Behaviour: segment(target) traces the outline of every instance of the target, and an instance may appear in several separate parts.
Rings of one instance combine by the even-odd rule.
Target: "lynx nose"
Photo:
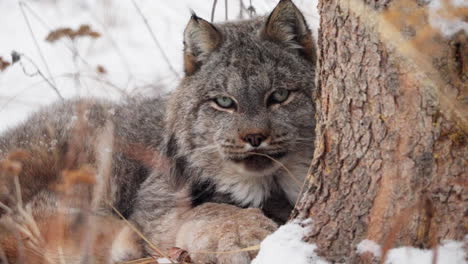
[[[243,139],[244,141],[249,143],[252,147],[256,147],[260,146],[262,142],[266,139],[266,136],[262,134],[247,134]]]

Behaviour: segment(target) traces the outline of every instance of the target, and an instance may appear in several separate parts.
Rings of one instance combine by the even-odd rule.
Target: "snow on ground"
[[[177,84],[182,72],[182,33],[193,9],[199,16],[209,20],[213,1],[205,0],[184,0],[170,1],[136,0],[161,45],[162,51],[157,48],[142,19],[130,0],[22,0],[24,11],[52,76],[52,80],[65,98],[80,96],[94,96],[117,100],[124,95],[140,94],[145,95],[153,95],[173,89]],[[41,106],[51,103],[58,98],[51,87],[39,76],[27,77],[20,65],[16,64],[0,73],[0,131],[25,119],[27,115]],[[37,50],[17,0],[0,0],[0,56],[11,62],[10,52],[14,50],[27,55],[40,69],[48,77],[48,71]],[[101,33],[102,37],[94,40],[87,38],[76,41],[64,40],[52,44],[44,41],[49,32],[60,27],[78,28],[81,24],[89,24],[95,30]],[[318,17],[316,9],[317,0],[293,0],[303,12],[315,31],[318,26]],[[251,0],[257,14],[268,14],[275,6],[278,0]],[[239,18],[239,0],[229,0],[228,5],[228,16],[230,20]],[[225,21],[225,1],[218,1],[215,16],[215,22]],[[36,73],[35,66],[25,61],[24,66],[28,74]],[[108,73],[100,74],[96,72],[97,65],[102,65]],[[173,73],[163,57],[164,52],[177,74]],[[249,6],[249,0],[244,0],[245,7]],[[74,59],[73,50],[77,55]],[[244,18],[249,16],[244,12]]]
[[[305,226],[310,226],[310,221],[303,222],[293,221],[282,226],[275,232],[266,238],[261,244],[260,250],[256,258],[252,262],[252,264],[283,264],[287,263],[302,264],[325,264],[329,263],[316,255],[315,250],[317,246],[314,244],[310,244],[302,241],[308,230]]]
[[[259,252],[256,258],[252,262],[252,264],[282,264],[286,263],[303,264],[330,264],[315,253],[317,246],[303,241],[303,238],[307,235],[308,229],[311,225],[310,218],[302,223],[298,221],[293,221],[282,226],[275,232],[269,236],[261,243]],[[434,250],[421,249],[410,247],[400,247],[391,249],[387,254],[384,264],[433,264]],[[464,248],[464,242],[457,241],[445,240],[437,247],[437,258],[435,263],[440,264],[468,264],[467,259],[468,256]],[[373,241],[368,239],[361,241],[357,246],[356,251],[359,255],[368,252],[372,253],[379,260],[382,255],[382,250],[380,245]],[[468,241],[468,235],[464,240]]]
[[[463,247],[463,242],[452,241],[450,240],[444,240],[437,248],[437,257],[436,262],[433,262],[434,254],[435,250],[421,249],[410,247],[403,247],[391,249],[387,254],[385,264],[430,264],[434,263],[441,264],[467,264],[467,255]],[[381,248],[378,244],[370,240],[362,240],[357,246],[357,253],[360,254],[367,252],[371,253],[378,258],[382,256]]]

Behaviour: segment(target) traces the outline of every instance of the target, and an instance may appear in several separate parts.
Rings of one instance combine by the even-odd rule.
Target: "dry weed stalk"
[[[116,214],[136,233],[140,238],[144,240],[152,250],[156,253],[155,256],[158,257],[164,257],[170,260],[170,262],[175,264],[175,262],[170,259],[166,253],[165,253],[155,245],[140,231],[120,213],[120,211],[111,204],[109,202],[109,207],[113,209]]]
[[[21,190],[19,184],[19,175],[22,169],[22,161],[26,160],[29,156],[28,153],[23,150],[17,150],[17,151],[10,153],[5,159],[0,161],[0,201],[2,205],[5,202],[13,204],[16,204],[20,207],[22,207],[22,203]],[[9,207],[5,205],[1,207]]]
[[[88,37],[92,39],[96,39],[102,36],[100,33],[94,30],[90,26],[86,24],[81,24],[78,29],[74,30],[68,27],[64,28],[59,28],[50,32],[46,38],[46,42],[54,43],[62,39],[69,39],[71,42],[70,50],[72,53],[72,57],[73,63],[75,67],[75,73],[74,77],[77,90],[85,84],[81,81],[81,76],[78,58],[85,62],[87,66],[89,64],[83,60],[78,50],[77,43],[77,39]]]
[[[82,143],[81,138],[89,136],[89,129],[83,116],[87,106],[82,106],[79,119],[73,130],[69,149],[64,158],[56,157],[64,162],[64,169],[61,173],[62,179],[60,183],[53,183],[48,187],[46,192],[50,194],[47,199],[54,199],[54,208],[45,208],[37,210],[31,206],[23,204],[19,182],[19,178],[22,171],[22,163],[38,157],[31,157],[24,151],[13,152],[0,162],[0,209],[4,213],[0,220],[0,260],[10,258],[19,263],[39,263],[46,264],[65,263],[78,260],[82,263],[109,263],[111,246],[125,228],[125,224],[114,217],[97,214],[108,194],[113,138],[113,126],[109,123],[97,134],[96,155],[96,169],[87,163],[90,159],[85,153],[89,150],[81,147]],[[40,197],[38,203],[42,202]]]
[[[227,22],[228,18],[228,0],[225,0],[225,19]]]
[[[24,207],[21,191],[21,187],[19,183],[19,177],[22,170],[22,162],[29,158],[28,153],[22,150],[18,150],[9,154],[4,160],[0,161],[0,207],[6,212],[6,216],[0,217],[0,227],[4,228],[14,235],[17,239],[18,246],[16,254],[23,256],[26,254],[23,250],[27,249],[37,254],[44,245],[44,240],[42,236],[38,225],[34,218],[30,207]],[[0,240],[0,246],[2,258],[6,259],[6,254],[2,248],[3,244],[2,238]]]
[[[3,71],[8,68],[11,64],[11,63],[3,59],[4,58],[0,56],[0,71]]]
[[[247,13],[249,14],[249,18],[254,18],[252,17],[256,16],[256,10],[252,3],[252,0],[249,0],[249,7],[247,9]]]
[[[135,8],[142,19],[153,41],[160,52],[169,68],[174,74],[178,79],[180,77],[167,56],[158,40],[148,21],[148,20],[135,0],[131,0],[132,3]]]
[[[31,24],[26,13],[24,9],[24,3],[20,0],[18,1],[21,12],[26,23],[30,34],[32,38],[38,53],[39,54],[44,65],[49,76],[49,78],[46,78],[43,74],[39,74],[45,79],[50,79],[51,85],[54,90],[59,98],[62,100],[64,99],[58,90],[55,82],[52,78],[52,74],[49,67],[47,62],[38,42],[33,30],[31,26]],[[37,71],[40,72],[38,67],[37,66],[35,67],[39,70]]]
[[[107,71],[105,67],[101,65],[97,65],[96,69],[97,73],[98,73],[102,75],[107,74]]]
[[[13,64],[17,63],[18,62],[21,66],[24,74],[29,77],[33,77],[37,75],[38,75],[48,84],[61,100],[65,100],[64,99],[60,92],[55,84],[54,79],[51,77],[50,79],[45,76],[40,69],[36,63],[30,58],[24,54],[19,53],[15,51],[12,51],[11,55]],[[23,58],[27,60],[35,69],[35,72],[29,73],[23,63]]]
[[[73,41],[76,39],[85,37],[89,37],[93,39],[96,39],[102,36],[99,32],[93,30],[89,25],[83,24],[84,25],[80,25],[78,29],[74,30],[70,28],[66,27],[67,28],[59,28],[50,32],[46,37],[46,41],[53,43],[63,38],[68,38],[72,40]]]
[[[244,12],[248,14],[249,18],[253,18],[256,14],[256,10],[254,6],[253,7],[252,2],[251,0],[249,1],[249,5],[250,6],[246,7],[243,0],[239,0],[239,13],[238,18],[240,19],[244,19]],[[226,8],[227,6],[227,0],[226,1]],[[227,10],[226,9],[226,14],[227,14]],[[226,20],[227,18],[227,16],[226,15]]]
[[[211,18],[210,20],[212,24],[214,21],[214,17],[216,9],[217,4],[217,0],[213,0],[213,2],[211,12]]]

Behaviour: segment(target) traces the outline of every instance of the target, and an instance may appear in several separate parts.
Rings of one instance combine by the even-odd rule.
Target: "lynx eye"
[[[279,104],[285,102],[288,98],[290,94],[290,93],[288,90],[284,89],[279,89],[272,93],[268,99],[268,105],[277,104]]]
[[[225,96],[219,96],[214,99],[215,103],[222,108],[234,108],[235,106],[234,100],[229,97]]]

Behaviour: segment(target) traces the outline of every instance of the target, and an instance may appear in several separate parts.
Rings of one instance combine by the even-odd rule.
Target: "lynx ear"
[[[221,45],[222,41],[222,35],[215,26],[203,19],[197,16],[192,12],[192,16],[184,32],[184,67],[186,75],[190,75],[197,71],[205,57]]]
[[[260,32],[260,38],[285,44],[290,48],[300,49],[301,54],[307,59],[313,63],[315,63],[315,45],[309,28],[308,27],[304,17],[300,11],[291,0],[281,0],[272,12],[268,17]]]

